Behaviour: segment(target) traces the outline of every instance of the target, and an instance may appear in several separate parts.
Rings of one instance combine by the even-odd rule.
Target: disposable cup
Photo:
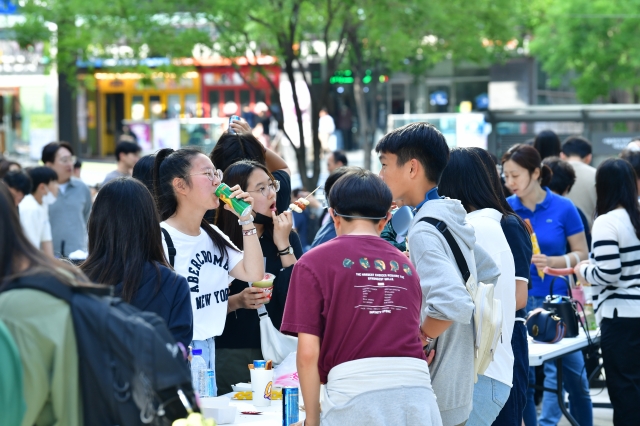
[[[255,406],[267,406],[271,405],[271,395],[273,375],[273,370],[251,369],[250,371],[252,390],[252,398],[253,396],[252,404]]]
[[[268,303],[272,297],[273,286],[273,282],[275,278],[275,275],[267,273],[261,281],[256,282],[252,283],[253,287],[261,288],[265,296],[268,300],[264,303]]]

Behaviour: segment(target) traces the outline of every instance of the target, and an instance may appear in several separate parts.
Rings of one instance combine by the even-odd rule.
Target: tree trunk
[[[298,127],[299,145],[297,148],[291,141],[293,147],[296,154],[298,169],[303,185],[306,186],[305,178],[307,177],[306,148],[305,143],[303,120],[302,113],[299,102],[295,78],[295,72],[293,66],[293,61],[288,58],[285,62],[285,70],[291,85],[292,93],[296,115],[297,123]]]
[[[370,171],[371,165],[370,147],[368,141],[369,125],[367,114],[366,101],[363,84],[362,83],[362,75],[361,70],[356,70],[354,73],[354,96],[358,114],[359,130],[359,137],[360,145],[364,151],[364,168]]]

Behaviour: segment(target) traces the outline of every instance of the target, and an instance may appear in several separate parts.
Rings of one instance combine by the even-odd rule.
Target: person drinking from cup
[[[279,214],[276,208],[277,194],[280,188],[280,184],[263,164],[256,161],[242,160],[231,165],[225,170],[223,181],[229,185],[238,185],[246,190],[254,198],[252,215],[264,258],[265,270],[270,276],[273,285],[260,289],[257,283],[251,284],[241,279],[234,280],[229,289],[229,302],[235,309],[229,310],[222,335],[216,337],[216,357],[217,385],[221,393],[231,392],[231,385],[251,380],[246,365],[257,359],[263,359],[261,348],[260,321],[258,313],[253,310],[264,305],[275,327],[280,328],[293,266],[302,254],[302,248],[298,234],[292,231],[292,214],[288,210]],[[233,214],[219,206],[216,215],[216,224],[240,250],[244,247],[242,230]],[[258,298],[249,303],[245,300],[248,295]]]
[[[251,282],[261,280],[264,275],[263,257],[252,215],[241,216],[238,221],[242,226],[243,251],[234,245],[224,233],[204,219],[206,211],[218,208],[220,200],[214,193],[222,181],[222,173],[214,167],[210,159],[196,149],[186,148],[175,151],[168,148],[157,151],[154,169],[154,185],[163,234],[163,244],[165,255],[177,273],[185,277],[190,287],[193,316],[193,349],[200,349],[209,369],[215,369],[215,345],[214,338],[223,332],[227,312],[232,311],[241,306],[254,306],[262,303],[260,295],[246,293],[232,304],[228,299],[229,291],[228,284],[235,278]],[[231,187],[230,199],[236,198],[253,205],[253,197],[236,185]],[[225,205],[226,209],[238,216],[229,206]]]

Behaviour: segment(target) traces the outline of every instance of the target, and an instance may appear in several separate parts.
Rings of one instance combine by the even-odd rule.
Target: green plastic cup
[[[231,191],[228,185],[224,183],[221,183],[216,190],[215,193],[217,197],[232,208],[241,217],[246,216],[250,214],[252,209],[250,204],[243,200],[234,198],[229,198],[233,191]]]

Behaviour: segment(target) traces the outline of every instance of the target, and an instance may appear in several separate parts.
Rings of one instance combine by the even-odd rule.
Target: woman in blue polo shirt
[[[537,272],[546,266],[557,268],[573,267],[589,255],[583,225],[576,208],[571,201],[552,192],[545,186],[550,182],[552,173],[549,167],[541,164],[540,154],[532,147],[524,145],[514,145],[502,158],[505,185],[514,193],[507,200],[514,210],[521,218],[530,220],[540,246],[541,254],[532,256],[531,275],[532,288],[529,290],[528,311],[542,306],[545,298],[549,293],[552,277],[548,276],[541,279]],[[564,388],[569,392],[570,412],[581,426],[589,426],[593,424],[591,402],[582,353],[576,352],[563,357],[563,368]],[[544,392],[542,412],[539,421],[540,426],[556,425],[562,415],[555,393]],[[524,418],[526,426],[537,426],[534,400],[534,390],[530,388]],[[546,388],[556,388],[556,367],[554,362],[549,362],[544,365]],[[554,285],[553,294],[567,295],[566,284],[558,279]],[[530,369],[530,381],[533,381],[533,369]],[[567,241],[572,252],[567,253]]]

